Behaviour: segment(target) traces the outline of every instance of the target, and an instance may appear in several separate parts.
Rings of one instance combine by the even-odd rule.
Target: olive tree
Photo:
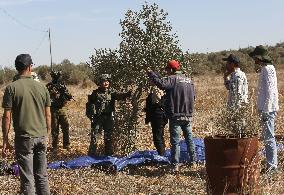
[[[151,69],[162,73],[162,71],[168,61],[174,59],[180,61],[185,72],[190,73],[190,68],[189,63],[191,59],[187,51],[184,54],[179,45],[179,41],[176,33],[172,33],[172,28],[171,24],[167,19],[168,13],[158,7],[155,3],[151,5],[145,3],[139,11],[128,10],[125,15],[125,18],[119,22],[123,30],[120,32],[121,42],[118,49],[95,49],[95,53],[90,57],[91,61],[89,65],[92,69],[96,78],[103,73],[108,73],[112,75],[112,86],[117,89],[132,90],[132,96],[128,102],[118,105],[117,116],[115,123],[115,131],[118,144],[124,152],[131,152],[135,147],[135,139],[142,127],[142,118],[143,102],[145,98],[145,92],[148,90],[146,70]]]

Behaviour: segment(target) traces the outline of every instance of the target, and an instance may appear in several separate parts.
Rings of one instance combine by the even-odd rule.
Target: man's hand
[[[231,73],[231,71],[230,73],[227,69],[224,73],[224,78],[227,78]]]
[[[224,74],[224,81],[225,83],[230,80],[230,77],[229,77],[231,73],[229,71],[225,71]]]
[[[145,125],[149,128],[151,128],[151,123],[150,122]]]
[[[8,154],[12,152],[13,150],[13,148],[8,141],[3,143],[2,153],[2,157],[5,158],[9,155]]]
[[[51,136],[49,134],[46,138],[46,146],[49,147],[50,147],[51,141]]]
[[[149,67],[146,68],[146,72],[148,75],[151,71],[152,72],[151,68]]]
[[[2,119],[2,128],[3,142],[2,155],[4,159],[7,155],[9,151],[10,152],[12,151],[12,147],[9,142],[9,133],[11,121],[11,115],[12,113],[10,107],[9,109],[5,108],[4,111]]]

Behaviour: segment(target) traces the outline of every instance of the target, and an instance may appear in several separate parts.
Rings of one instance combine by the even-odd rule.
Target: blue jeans
[[[195,146],[193,142],[192,135],[192,117],[190,121],[182,120],[170,119],[169,122],[170,137],[171,145],[171,160],[172,164],[177,164],[179,163],[180,153],[180,136],[181,130],[182,130],[187,146],[187,151],[190,158],[190,160],[191,160],[195,161],[196,157],[195,156]]]
[[[260,115],[261,119],[262,133],[262,139],[264,142],[265,148],[265,152],[267,163],[268,170],[270,168],[277,168],[277,149],[275,137],[274,126],[275,128],[274,124],[275,120],[276,112],[261,112]]]
[[[46,141],[46,137],[29,138],[17,137],[15,139],[15,149],[16,157],[20,172],[21,193],[27,195],[33,194],[44,195],[49,195],[50,191],[48,182],[47,165],[46,152],[47,148]]]

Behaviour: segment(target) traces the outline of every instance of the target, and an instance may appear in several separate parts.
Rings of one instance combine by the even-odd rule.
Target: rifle
[[[64,101],[68,101],[72,100],[76,101],[73,96],[69,93],[65,85],[63,84],[59,84],[59,93],[61,94],[62,98]]]
[[[74,97],[69,93],[66,87],[63,83],[49,83],[47,86],[48,89],[50,93],[51,98],[53,99],[54,105],[54,106],[59,107],[63,107],[67,101],[73,100],[75,101]]]

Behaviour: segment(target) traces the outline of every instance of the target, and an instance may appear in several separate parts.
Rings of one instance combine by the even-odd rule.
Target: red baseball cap
[[[166,68],[168,68],[178,70],[180,67],[180,65],[178,61],[174,60],[170,60],[167,65]]]

